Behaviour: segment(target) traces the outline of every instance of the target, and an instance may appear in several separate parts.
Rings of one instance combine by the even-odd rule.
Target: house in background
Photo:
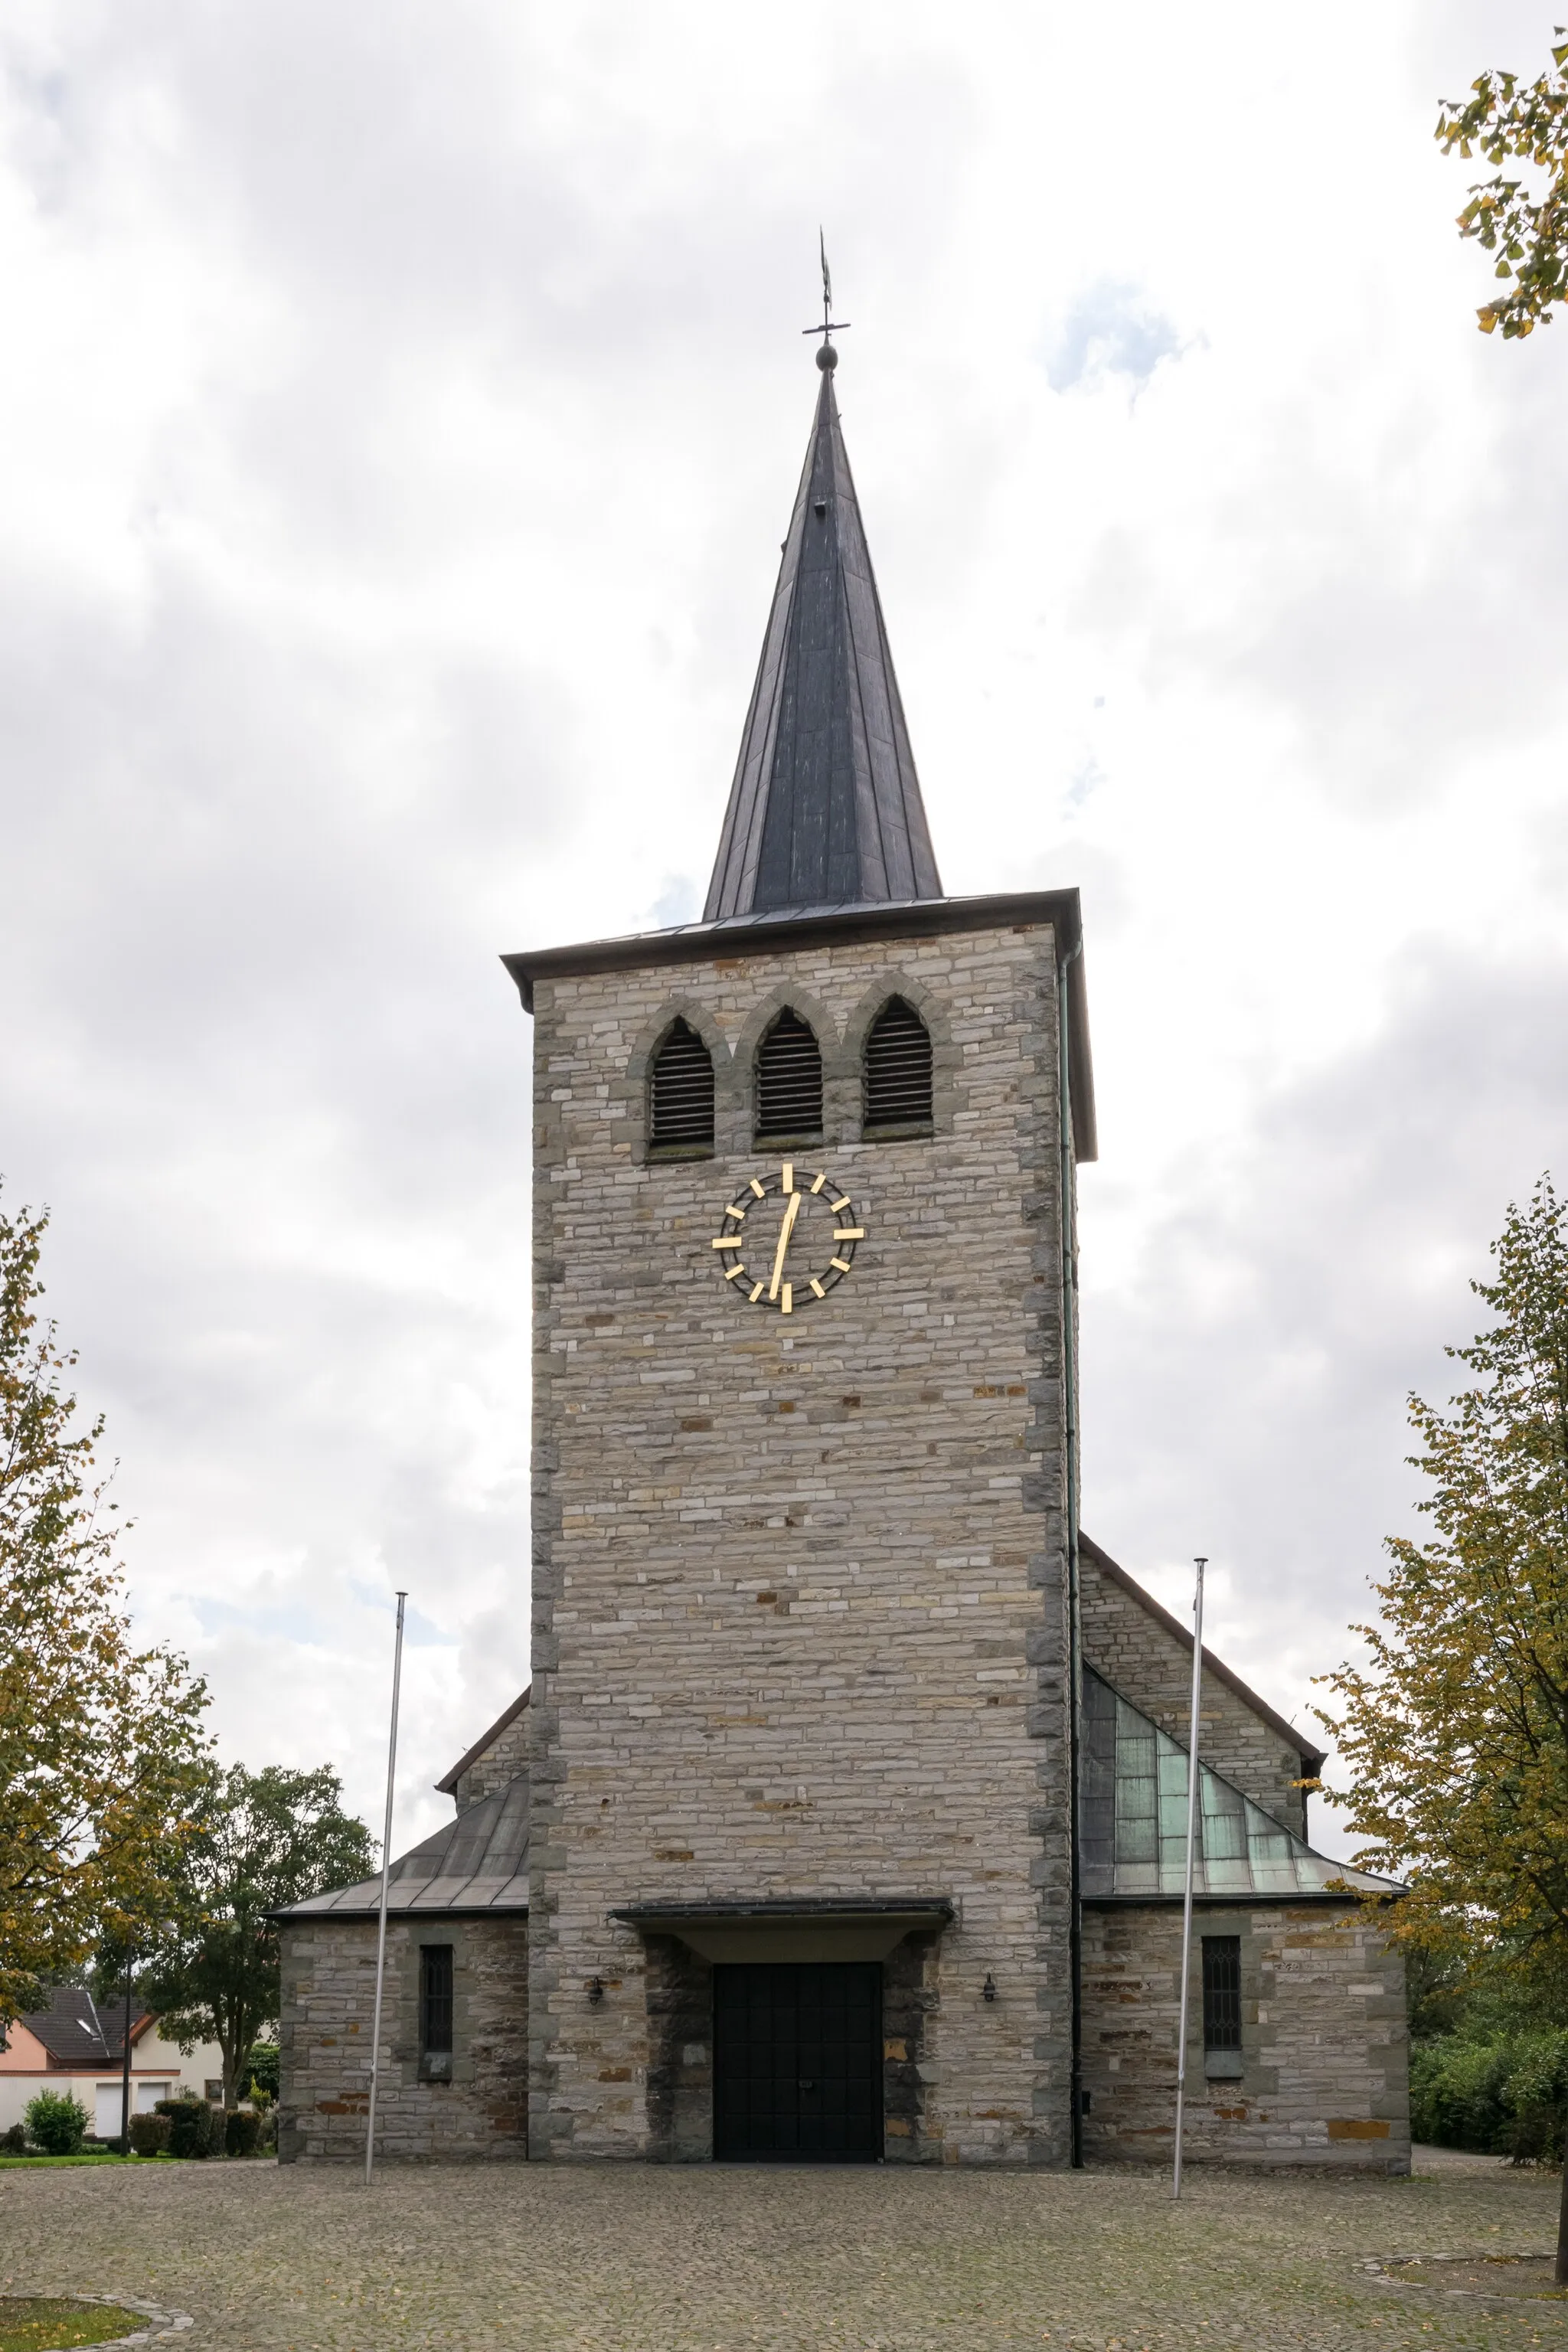
[[[56,1987],[47,2008],[14,2021],[0,2045],[0,2132],[23,2121],[27,2105],[41,2091],[75,2097],[88,2113],[89,2132],[99,2139],[119,2137],[121,2117],[124,2020],[122,2002],[99,2007],[86,1987]],[[204,2044],[186,2055],[162,2035],[156,2016],[133,2009],[131,2032],[132,2113],[150,2113],[159,2100],[184,2094],[220,2101],[222,2055],[216,2044]]]

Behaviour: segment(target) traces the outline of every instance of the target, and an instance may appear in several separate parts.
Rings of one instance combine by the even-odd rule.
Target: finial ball
[[[837,366],[839,355],[836,348],[830,343],[826,343],[817,350],[816,356],[816,363],[819,369],[825,372],[830,372]]]

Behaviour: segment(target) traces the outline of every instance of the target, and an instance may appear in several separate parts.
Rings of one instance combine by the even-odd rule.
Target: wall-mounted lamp
[[[599,1976],[595,1975],[588,1980],[586,1988],[587,1998],[591,2005],[597,2006],[603,2001],[605,1989]]]
[[[997,1988],[993,1975],[988,1971],[982,1989],[983,1998],[987,2003],[994,2003],[997,1998]]]

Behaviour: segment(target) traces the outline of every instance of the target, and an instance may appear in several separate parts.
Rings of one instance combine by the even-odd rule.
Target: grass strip
[[[100,2345],[136,2332],[148,2325],[142,2315],[119,2306],[82,2303],[71,2298],[0,2297],[0,2352],[66,2352],[66,2347]]]

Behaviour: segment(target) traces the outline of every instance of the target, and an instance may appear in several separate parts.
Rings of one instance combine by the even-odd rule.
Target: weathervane
[[[819,244],[823,286],[823,320],[820,328],[814,326],[801,331],[805,334],[822,334],[823,341],[817,355],[817,365],[825,370],[830,370],[837,364],[837,354],[832,344],[831,339],[833,332],[847,331],[851,322],[834,322],[831,318],[832,298],[831,278],[826,254],[824,231],[819,227]]]

